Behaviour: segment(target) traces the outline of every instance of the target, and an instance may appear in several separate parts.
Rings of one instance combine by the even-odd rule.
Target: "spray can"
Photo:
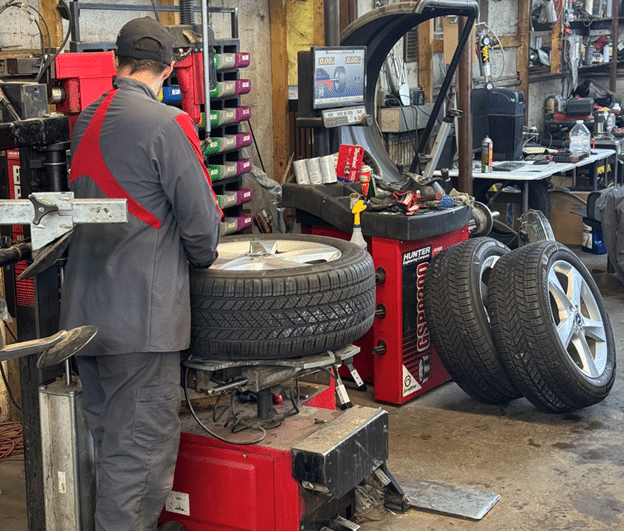
[[[370,198],[370,193],[371,169],[368,165],[363,165],[360,169],[358,174],[359,176],[359,181],[361,186],[362,194],[365,200]]]
[[[493,164],[493,141],[487,136],[482,140],[481,157],[481,173],[491,173]]]

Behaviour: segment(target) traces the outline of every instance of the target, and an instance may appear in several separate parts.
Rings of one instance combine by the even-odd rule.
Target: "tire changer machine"
[[[107,200],[105,205],[84,205],[67,191],[67,152],[74,123],[80,111],[111,87],[114,74],[111,53],[86,53],[79,51],[81,43],[72,41],[69,53],[57,55],[47,84],[22,80],[36,73],[43,58],[5,60],[4,71],[21,80],[2,82],[0,138],[3,195],[1,224],[6,226],[3,251],[8,308],[18,322],[18,345],[0,350],[0,360],[20,357],[29,530],[91,530],[94,497],[93,448],[81,413],[79,380],[72,374],[69,358],[97,333],[94,327],[58,333],[59,298],[63,259],[71,230],[76,223],[124,222],[127,210],[123,201]],[[275,426],[262,441],[251,432],[241,432],[215,438],[199,426],[210,421],[212,411],[193,412],[196,422],[183,413],[183,431],[173,489],[160,521],[178,520],[190,531],[244,530],[255,531],[306,531],[359,529],[352,520],[356,512],[356,488],[365,481],[379,494],[377,502],[399,512],[407,510],[407,499],[385,466],[388,455],[388,413],[379,408],[352,407],[338,374],[338,365],[350,365],[359,347],[346,344],[342,350],[289,360],[278,364],[269,360],[258,363],[186,360],[184,370],[198,392],[210,395],[251,391],[259,397],[249,416],[268,428]],[[205,96],[211,86],[208,61],[212,33],[207,23],[207,2],[201,1],[202,22],[201,29],[182,17],[180,26],[170,26],[177,48],[184,49],[185,60],[176,72],[182,89],[182,106],[191,116],[210,111]],[[296,415],[290,416],[288,403],[272,406],[273,390],[322,370],[332,374],[327,385],[303,385],[291,396]],[[222,381],[212,378],[233,370],[240,375]],[[193,3],[180,1],[180,9],[193,13]],[[48,113],[48,102],[56,103],[58,113]],[[98,4],[80,3],[82,8],[99,9]],[[79,16],[75,1],[69,15]],[[100,215],[110,207],[114,210],[109,216]],[[336,393],[342,408],[336,410]],[[147,10],[138,4],[133,10]]]

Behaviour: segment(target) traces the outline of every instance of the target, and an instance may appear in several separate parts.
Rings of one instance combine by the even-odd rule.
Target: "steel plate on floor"
[[[481,520],[500,498],[500,495],[468,488],[458,487],[446,484],[402,477],[394,474],[396,480],[408,498],[410,506],[418,509],[430,511],[476,520]]]

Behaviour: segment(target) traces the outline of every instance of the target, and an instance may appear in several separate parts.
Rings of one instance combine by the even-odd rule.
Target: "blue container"
[[[604,240],[601,222],[583,216],[583,228],[582,243],[581,247],[583,251],[598,255],[607,253],[606,245]]]

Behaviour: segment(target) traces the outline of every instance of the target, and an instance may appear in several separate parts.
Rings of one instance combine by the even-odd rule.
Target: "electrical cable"
[[[0,7],[0,15],[10,7],[15,7],[27,13],[30,21],[35,23],[39,32],[41,52],[41,61],[38,74],[37,75],[37,79],[39,79],[43,72],[43,68],[45,61],[45,57],[51,48],[51,40],[49,27],[46,20],[36,8],[26,3],[13,0],[9,0]],[[45,26],[48,38],[48,49],[46,50],[44,34],[40,23],[32,14],[27,11],[30,9],[35,12],[40,18]]]
[[[221,441],[231,444],[245,446],[259,443],[266,437],[267,433],[265,429],[261,426],[258,427],[262,434],[259,438],[248,442],[242,442],[230,440],[215,433],[206,426],[202,422],[197,415],[192,405],[188,392],[188,377],[189,369],[186,367],[184,382],[184,391],[185,397],[189,410],[194,418],[201,428],[205,430],[208,434]]]
[[[254,135],[251,123],[251,119],[247,120],[247,121],[255,148],[260,162],[260,164],[264,173],[266,173],[266,172],[262,159],[260,151],[257,144],[255,135]]]
[[[24,453],[23,435],[23,428],[21,423],[17,422],[4,422],[0,424],[0,461],[8,458],[12,456],[21,455]]]
[[[68,15],[69,18],[67,31],[63,41],[56,51],[46,62],[40,72],[35,79],[35,82],[39,82],[39,81],[47,69],[49,68],[56,58],[61,52],[67,43],[71,34],[74,23],[73,12],[64,0],[59,0],[59,4],[62,3],[67,7]]]
[[[0,373],[10,399],[14,406],[21,412],[21,408],[18,404],[13,395],[11,389],[9,385],[8,379],[5,373],[3,364],[0,361]],[[5,323],[5,329],[12,337],[15,343],[17,339],[9,327]]]

